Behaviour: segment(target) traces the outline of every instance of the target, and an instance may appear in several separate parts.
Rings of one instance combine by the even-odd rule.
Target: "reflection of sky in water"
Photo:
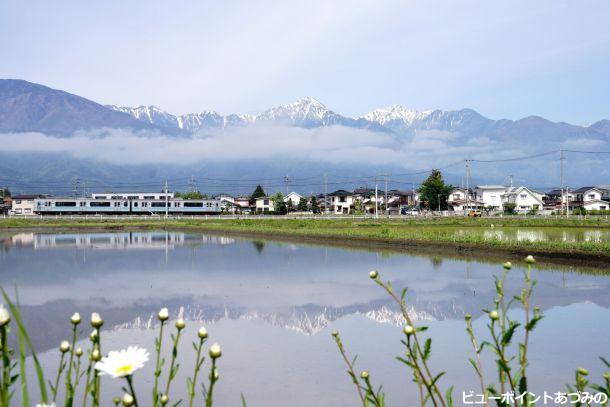
[[[458,229],[455,233],[462,236],[467,235],[481,235],[486,239],[493,239],[507,241],[549,241],[572,242],[610,242],[610,230],[601,230],[597,229],[593,230],[579,229],[575,228],[570,230],[555,228],[530,229],[524,228],[490,228],[482,231],[479,229]]]
[[[0,278],[4,286],[18,285],[23,312],[31,328],[46,335],[34,335],[39,350],[54,347],[68,332],[67,318],[76,310],[86,315],[93,310],[100,311],[113,331],[105,334],[108,347],[120,347],[138,342],[152,350],[152,332],[146,329],[150,317],[162,306],[168,306],[175,316],[181,311],[190,320],[205,321],[214,341],[222,342],[225,353],[219,394],[227,404],[236,405],[242,389],[253,405],[265,405],[266,395],[257,390],[264,382],[279,405],[308,405],[315,399],[318,405],[349,405],[354,394],[328,334],[334,328],[340,329],[353,353],[360,353],[361,366],[372,369],[395,401],[408,390],[403,384],[408,380],[393,357],[400,353],[400,335],[395,325],[401,323],[395,308],[368,278],[368,270],[376,268],[397,287],[409,286],[408,298],[413,316],[431,326],[434,337],[436,363],[443,360],[443,369],[449,370],[452,384],[474,387],[466,356],[469,350],[462,320],[466,312],[478,317],[494,298],[492,275],[499,271],[499,265],[434,257],[384,254],[372,252],[212,237],[198,234],[137,232],[72,235],[26,234],[0,239]],[[533,274],[538,281],[534,300],[547,314],[532,343],[545,357],[531,362],[538,385],[565,384],[576,365],[586,365],[597,372],[597,356],[607,352],[608,323],[610,300],[610,278],[560,271],[537,271]],[[515,294],[521,285],[521,268],[510,272],[507,287]],[[178,380],[176,388],[183,393],[184,380]],[[190,323],[193,338],[197,323]],[[190,342],[185,340],[185,352],[190,351]]]

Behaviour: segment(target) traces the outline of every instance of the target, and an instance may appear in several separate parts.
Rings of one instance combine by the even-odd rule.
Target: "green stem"
[[[425,384],[432,383],[433,377],[425,359],[424,354],[420,345],[416,331],[412,333],[414,339],[416,352],[421,358],[424,369],[421,373],[426,373],[428,377],[427,379],[425,375],[421,374],[423,380]],[[411,319],[408,314],[405,303],[395,295],[395,294],[388,286],[378,279],[375,279],[376,283],[383,287],[386,291],[399,306],[403,316],[409,325],[414,326]],[[435,390],[429,394],[434,404],[434,394],[435,392],[442,406],[446,407],[445,401],[436,383],[431,387]]]
[[[133,398],[134,402],[133,406],[138,407],[138,404],[136,394],[134,390],[132,381],[132,377],[131,375],[127,375],[126,378],[130,392],[130,393]]]
[[[215,383],[217,380],[215,375],[216,365],[216,359],[212,357],[212,363],[210,373],[210,384],[208,387],[208,389],[205,402],[206,402],[206,407],[212,407],[213,403],[213,390]]]
[[[86,407],[90,389],[91,384],[90,379],[91,381],[91,373],[92,367],[91,352],[89,355],[89,361],[86,373],[85,388],[83,399],[82,407]]]
[[[366,402],[360,385],[357,379],[356,373],[353,366],[352,362],[348,358],[346,352],[337,332],[337,336],[334,339],[339,349],[343,359],[348,368],[348,372],[353,381],[353,382],[357,389],[359,397],[363,406],[366,406]]]
[[[63,372],[63,367],[64,363],[65,353],[61,353],[60,361],[54,387],[53,392],[53,402],[57,401],[56,400],[59,382],[60,377],[62,372]]]
[[[10,351],[8,347],[7,336],[7,325],[0,327],[0,339],[2,347],[3,372],[2,379],[2,383],[0,387],[1,391],[1,396],[2,404],[8,406],[9,402],[10,373]]]
[[[66,374],[66,395],[65,393],[66,404],[65,402],[66,407],[71,407],[73,399],[74,393],[74,389],[72,385],[72,377],[73,361],[75,350],[75,346],[77,339],[77,326],[75,323],[73,326],[73,334],[72,341],[70,349],[70,355],[67,373]]]
[[[174,369],[178,350],[178,346],[181,334],[181,329],[177,329],[177,334],[174,340],[172,352],[172,357],[169,371],[168,375],[168,379],[166,385],[165,394],[168,398],[171,384],[175,375]]]
[[[491,331],[491,335],[495,345],[498,352],[498,355],[505,365],[508,366],[509,362],[503,350],[503,347],[499,343],[495,330],[495,321],[492,320]],[[512,377],[508,371],[505,376],[507,377],[512,390],[513,394],[517,394],[515,385]],[[515,397],[514,402],[515,407],[519,405],[517,400]]]
[[[201,352],[203,345],[205,341],[205,338],[201,338],[197,349],[195,367],[189,397],[189,407],[193,406],[195,395],[195,390],[197,382],[197,377],[203,361],[201,357]]]
[[[155,374],[152,399],[153,397],[153,407],[156,407],[158,404],[158,400],[159,396],[158,391],[158,385],[159,377],[161,373],[161,365],[160,367],[161,359],[161,355],[160,357],[161,352],[163,336],[163,332],[165,321],[161,321],[159,336],[156,346],[156,356],[155,371],[154,376]]]

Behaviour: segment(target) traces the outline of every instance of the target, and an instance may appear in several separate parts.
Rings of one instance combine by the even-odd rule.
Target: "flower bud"
[[[503,263],[503,268],[507,270],[510,270],[512,267],[512,263],[507,261],[508,262]]]
[[[169,402],[169,398],[166,394],[162,394],[164,395],[161,395],[160,400],[159,398],[161,404],[164,405],[165,405]]]
[[[201,327],[198,331],[198,337],[201,339],[206,339],[208,337],[208,333],[205,327]]]
[[[587,376],[589,374],[588,370],[584,369],[586,368],[579,367],[577,370],[577,373],[583,376]]]
[[[167,308],[163,308],[159,311],[158,315],[158,319],[163,322],[164,321],[166,321],[169,317],[169,312]]]
[[[180,318],[176,321],[175,326],[178,330],[181,330],[185,328],[185,321],[181,318]]]
[[[69,351],[70,349],[70,343],[67,341],[65,340],[60,343],[60,348],[59,348],[61,353],[65,353]]]
[[[125,393],[123,397],[122,402],[125,407],[130,407],[134,405],[134,401],[133,397],[129,394]]]
[[[472,315],[470,314],[466,314],[464,318],[465,318],[466,321],[471,321],[472,317]]]
[[[101,356],[99,351],[98,349],[94,349],[91,353],[91,360],[96,362],[101,360]]]
[[[221,357],[222,354],[220,346],[216,343],[212,345],[209,350],[209,354],[212,359],[215,359]]]
[[[332,336],[336,338],[337,336],[338,338],[339,332],[337,330],[333,330],[331,333]]]
[[[91,326],[95,328],[100,328],[103,324],[104,322],[100,315],[96,312],[93,312],[91,315]]]
[[[369,372],[365,370],[361,372],[360,377],[363,379],[368,379],[369,375]]]
[[[494,311],[489,312],[489,318],[494,321],[497,320],[498,320],[499,316],[497,311],[493,310]]]
[[[212,378],[215,380],[218,380],[219,378],[219,373],[217,368],[214,368],[214,370],[212,373],[213,376],[209,378],[213,379]]]
[[[2,327],[6,325],[10,322],[11,317],[7,309],[1,304],[0,305],[0,327]]]
[[[372,279],[376,279],[378,276],[378,272],[374,270],[369,272],[369,277]]]
[[[120,397],[116,396],[113,399],[113,403],[116,405],[118,405],[121,401]]]
[[[528,255],[525,259],[525,261],[527,264],[531,264],[535,263],[535,260],[533,256],[532,255]]]
[[[75,354],[77,357],[81,357],[83,355],[83,351],[80,347],[75,350]]]
[[[77,325],[81,322],[81,317],[79,313],[77,312],[75,313],[74,313],[70,319],[72,323],[72,324]]]
[[[410,335],[414,333],[414,327],[410,325],[406,325],[403,329],[403,331],[406,335]]]

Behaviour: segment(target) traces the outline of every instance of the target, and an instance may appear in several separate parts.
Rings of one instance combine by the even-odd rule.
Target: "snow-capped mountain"
[[[434,111],[419,111],[405,108],[399,105],[394,105],[389,107],[377,109],[360,117],[369,121],[378,123],[384,126],[392,128],[402,128],[406,126],[411,126],[416,121],[425,120]]]
[[[134,107],[116,106],[110,105],[109,108],[113,110],[128,114],[139,120],[161,127],[170,128],[180,127],[177,118],[173,115],[162,110],[155,106],[142,106]]]

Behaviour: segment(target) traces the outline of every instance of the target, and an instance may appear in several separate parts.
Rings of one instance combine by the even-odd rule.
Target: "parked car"
[[[468,217],[481,217],[482,215],[481,211],[477,210],[470,210],[468,213]]]
[[[413,216],[419,216],[420,214],[420,213],[419,209],[415,208],[410,209],[404,208],[401,212],[402,215]]]

